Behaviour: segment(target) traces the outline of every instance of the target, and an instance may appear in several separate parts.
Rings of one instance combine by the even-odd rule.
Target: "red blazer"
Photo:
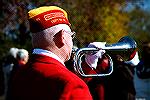
[[[105,87],[104,83],[105,79],[104,77],[85,77],[87,78],[83,78],[83,79],[87,84],[91,93],[92,96],[94,100],[105,100],[104,95],[105,97],[105,89],[104,85]],[[83,66],[82,68],[85,73],[88,74],[93,74],[102,73],[106,73],[109,69],[109,59],[105,56],[103,56],[103,58],[98,60],[97,67],[97,68],[93,70],[86,62],[82,62],[82,66]]]
[[[11,100],[90,100],[93,98],[92,97],[86,84],[77,76],[71,72],[62,64],[56,60],[50,57],[42,55],[31,55],[33,56],[26,66],[22,67],[16,74],[13,79],[10,90],[10,94]]]

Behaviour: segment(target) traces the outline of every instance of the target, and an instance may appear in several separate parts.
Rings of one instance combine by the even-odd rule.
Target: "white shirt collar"
[[[34,49],[32,54],[40,54],[48,56],[53,58],[57,60],[63,64],[65,66],[64,62],[55,54],[50,51],[42,49],[36,49],[38,48]]]

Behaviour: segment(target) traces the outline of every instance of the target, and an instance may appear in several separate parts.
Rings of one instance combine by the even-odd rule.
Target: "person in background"
[[[16,59],[14,60],[16,60],[14,64],[13,68],[11,72],[11,76],[12,78],[14,74],[15,76],[15,74],[19,68],[23,67],[24,66],[25,66],[28,61],[29,57],[29,54],[27,50],[25,49],[18,49],[17,53],[16,54]]]
[[[150,78],[150,60],[149,62],[150,56],[150,42],[147,42],[143,44],[142,53],[142,57],[139,64],[136,66],[136,73],[138,77],[142,79],[146,79]]]
[[[109,76],[105,78],[104,86],[105,88],[105,100],[109,100],[113,99],[118,100],[135,100],[136,94],[134,79],[134,73],[135,67],[138,63],[139,61],[138,54],[136,51],[136,55],[134,52],[134,57],[132,59],[133,62],[131,62],[131,60],[128,62],[124,61],[124,60],[120,55],[116,55],[112,56],[113,61],[114,65],[114,69],[113,73]]]
[[[17,72],[13,78],[13,80],[11,86],[10,96],[9,96],[11,100],[92,100],[92,97],[88,88],[85,82],[76,75],[67,69],[64,63],[65,62],[70,58],[72,50],[73,44],[72,40],[74,36],[74,32],[72,32],[70,24],[67,15],[66,11],[59,7],[55,6],[44,6],[42,7],[36,8],[29,11],[28,14],[30,26],[30,29],[32,33],[32,39],[33,51],[27,64]]]
[[[19,49],[17,53],[17,54],[16,58],[19,66],[25,65],[28,61],[29,57],[29,54],[27,50],[23,49]]]
[[[29,58],[29,54],[27,50],[23,49],[18,49],[15,56],[15,61],[13,63],[12,70],[11,70],[7,85],[8,89],[7,87],[6,97],[5,95],[5,100],[9,100],[10,99],[9,96],[10,98],[10,93],[11,87],[10,87],[12,83],[13,80],[12,80],[14,76],[20,68],[24,67],[26,63],[27,63]]]
[[[16,62],[16,55],[19,49],[15,47],[13,47],[9,49],[8,53],[3,59],[2,64],[2,68],[4,76],[4,95],[6,95],[8,88],[9,78],[10,80],[12,70],[13,70],[14,65]]]
[[[142,53],[141,57],[140,62],[136,67],[136,72],[134,77],[136,92],[137,94],[136,95],[137,99],[141,99],[150,100],[150,59],[149,61],[150,57],[150,42],[144,42],[142,46],[142,50],[141,55]]]

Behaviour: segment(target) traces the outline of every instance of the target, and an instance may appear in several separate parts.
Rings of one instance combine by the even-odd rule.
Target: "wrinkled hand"
[[[85,55],[85,60],[88,65],[92,68],[95,68],[96,70],[98,59],[98,58],[102,58],[102,56],[105,52],[105,50],[101,50],[101,48],[105,47],[106,42],[93,42],[89,44],[88,47],[91,48],[99,48],[100,49],[97,53],[93,54],[89,54]]]
[[[140,62],[138,54],[138,53],[135,49],[135,52],[134,50],[130,57],[130,60],[129,61],[125,61],[126,64],[131,64],[129,65],[134,66],[138,65],[139,61]]]

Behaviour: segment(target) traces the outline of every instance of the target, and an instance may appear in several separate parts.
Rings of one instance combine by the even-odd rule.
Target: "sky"
[[[141,0],[139,1],[143,1],[143,5],[141,5],[141,7],[143,10],[150,11],[150,0]]]
[[[132,3],[134,2],[128,2],[126,8],[124,10],[128,11],[132,10],[135,6],[133,5],[137,5],[142,9],[146,11],[150,12],[150,0],[136,0],[136,2]]]

